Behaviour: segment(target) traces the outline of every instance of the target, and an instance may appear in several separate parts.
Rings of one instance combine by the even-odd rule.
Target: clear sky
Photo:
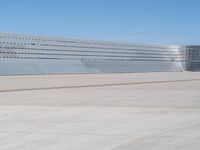
[[[103,40],[122,41],[126,42],[145,43],[184,44],[200,44],[200,0],[0,0],[0,32],[9,32],[30,34],[36,35],[59,36],[71,38],[98,39]]]

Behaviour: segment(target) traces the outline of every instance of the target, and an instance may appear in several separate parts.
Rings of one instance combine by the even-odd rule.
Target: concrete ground
[[[200,150],[200,73],[182,72],[177,73],[151,73],[129,74],[103,74],[59,75],[35,76],[0,76],[0,150],[10,150],[14,149],[27,150],[89,150],[169,150]]]

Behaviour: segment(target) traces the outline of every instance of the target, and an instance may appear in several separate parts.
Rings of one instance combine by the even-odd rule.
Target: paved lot
[[[135,149],[148,150],[196,150],[200,149],[200,73],[195,73],[183,72],[181,73],[159,73],[137,74],[104,74],[70,75],[28,76],[6,76],[0,77],[0,150],[20,149],[21,150],[64,150],[68,149],[73,150],[131,150]]]

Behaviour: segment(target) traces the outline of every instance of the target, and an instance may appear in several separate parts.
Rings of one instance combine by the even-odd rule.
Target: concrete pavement
[[[103,150],[131,150],[135,149],[148,150],[192,150],[200,149],[200,73],[181,72],[183,73],[159,73],[137,74],[111,74],[65,75],[55,76],[57,75],[41,76],[6,76],[0,77],[0,150],[22,149],[27,150],[53,150],[57,149],[62,150],[68,149],[73,150],[88,150],[92,149]]]

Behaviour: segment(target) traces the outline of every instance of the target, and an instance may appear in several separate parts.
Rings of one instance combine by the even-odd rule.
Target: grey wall
[[[187,54],[186,52],[187,56],[187,69],[185,70],[192,71],[200,71],[200,46],[194,45],[192,46],[187,46]]]

